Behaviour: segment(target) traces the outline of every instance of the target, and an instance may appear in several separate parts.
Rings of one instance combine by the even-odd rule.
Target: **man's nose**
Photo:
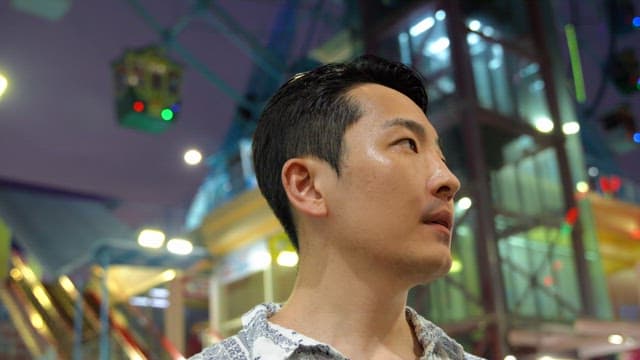
[[[459,180],[442,160],[438,159],[437,165],[429,184],[432,194],[444,200],[449,201],[453,199],[460,188],[461,185]]]

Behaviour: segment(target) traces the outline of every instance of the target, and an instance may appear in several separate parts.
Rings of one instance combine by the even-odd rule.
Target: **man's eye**
[[[413,151],[417,153],[418,152],[418,148],[417,144],[415,140],[410,138],[400,139],[399,143],[407,146]]]

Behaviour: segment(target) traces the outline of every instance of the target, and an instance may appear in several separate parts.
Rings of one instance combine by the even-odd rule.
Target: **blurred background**
[[[640,359],[640,0],[164,0],[75,1],[71,0],[0,0],[0,336],[0,359],[182,359],[239,330],[240,316],[258,302],[285,302],[296,274],[297,254],[256,188],[250,156],[251,136],[262,106],[281,83],[294,74],[324,63],[348,60],[366,52],[403,62],[421,71],[427,82],[430,104],[429,117],[438,130],[449,165],[464,184],[456,202],[456,226],[453,244],[454,265],[447,277],[412,290],[408,304],[446,330],[471,352],[492,359]]]

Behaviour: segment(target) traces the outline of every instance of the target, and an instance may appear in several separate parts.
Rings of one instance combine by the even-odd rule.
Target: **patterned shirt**
[[[321,343],[294,331],[269,322],[268,318],[274,314],[282,307],[278,304],[267,303],[255,307],[242,317],[243,329],[236,335],[228,338],[219,343],[205,349],[200,353],[193,356],[189,360],[282,360],[286,359],[295,360],[349,360],[330,345]],[[461,345],[446,335],[444,331],[418,314],[413,309],[406,307],[406,314],[407,318],[413,326],[416,335],[425,352],[419,360],[481,360],[481,358],[465,353]]]

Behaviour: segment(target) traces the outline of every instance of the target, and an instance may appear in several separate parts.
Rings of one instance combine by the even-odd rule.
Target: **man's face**
[[[450,247],[453,209],[453,197],[460,186],[458,179],[451,173],[444,162],[435,130],[419,107],[405,95],[393,89],[376,84],[363,84],[351,90],[347,95],[363,109],[363,116],[348,128],[344,136],[340,172],[327,196],[330,214],[333,218],[336,242],[351,259],[380,267],[385,267],[416,282],[426,282],[446,273],[451,265]]]

